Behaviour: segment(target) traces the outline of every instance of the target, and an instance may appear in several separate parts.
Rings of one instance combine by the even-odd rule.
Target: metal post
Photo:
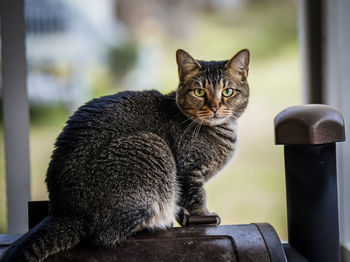
[[[338,210],[336,160],[335,143],[321,145],[309,145],[301,146],[295,145],[285,146],[285,168],[286,176],[287,208],[288,226],[289,244],[291,245],[310,261],[327,262],[331,261],[335,262],[340,260]]]
[[[325,21],[324,10],[324,0],[299,0],[298,4],[299,8],[299,35],[301,50],[302,67],[304,96],[305,103],[324,103],[324,81],[323,77],[324,73],[324,56],[323,52],[324,46],[324,41],[323,30]]]
[[[8,233],[23,233],[27,231],[27,202],[30,198],[30,174],[29,151],[29,110],[26,83],[25,32],[24,7],[24,0],[1,0],[1,36],[2,46],[1,50],[2,58],[2,76],[4,124],[4,130],[6,161],[7,206],[8,210]]]
[[[275,119],[275,130],[276,144],[285,144],[285,159],[287,202],[289,244],[304,256],[308,261],[327,262],[335,262],[340,261],[340,256],[337,187],[336,156],[336,142],[345,140],[344,123],[341,114],[331,107],[324,105],[293,106],[278,114]]]

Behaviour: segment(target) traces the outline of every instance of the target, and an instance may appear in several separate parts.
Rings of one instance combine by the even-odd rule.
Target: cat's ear
[[[197,74],[198,74],[202,67],[199,63],[186,52],[183,50],[179,49],[176,53],[176,57],[178,68],[178,72],[180,81],[183,82],[193,77]]]
[[[227,62],[225,66],[228,72],[231,76],[239,77],[243,80],[247,78],[249,69],[250,54],[249,50],[245,49],[239,51],[236,55]]]

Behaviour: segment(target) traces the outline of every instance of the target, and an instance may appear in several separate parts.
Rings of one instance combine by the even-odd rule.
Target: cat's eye
[[[233,89],[232,88],[228,88],[224,90],[223,89],[222,95],[225,97],[229,97],[233,95],[235,93]]]
[[[194,94],[199,97],[203,97],[205,95],[205,91],[202,89],[198,88],[194,90]]]

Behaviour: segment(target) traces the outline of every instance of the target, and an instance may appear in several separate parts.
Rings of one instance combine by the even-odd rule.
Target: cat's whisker
[[[178,150],[180,146],[183,138],[185,134],[187,131],[188,130],[195,124],[198,123],[195,121],[199,118],[197,117],[196,119],[192,120],[192,121],[186,128],[182,134],[179,140],[178,145]]]
[[[194,139],[194,135],[198,126],[198,123],[196,123],[196,125],[192,133],[191,139],[190,143],[192,147],[192,143]]]
[[[200,119],[201,121],[199,124],[199,125],[196,136],[195,135],[195,139],[198,137],[200,130],[201,127],[204,121],[205,120]]]
[[[203,122],[205,121],[201,119],[198,120],[201,122],[196,122],[196,126],[192,134],[190,145],[192,147],[193,142],[196,140],[199,134],[199,132]]]
[[[187,119],[183,121],[179,124],[177,125],[180,126],[186,122],[192,120],[188,118]]]
[[[236,116],[232,114],[231,117],[235,119],[233,120],[237,120],[239,118],[237,117]]]
[[[200,126],[200,122],[197,122],[197,124],[194,130],[194,133],[192,135],[192,139],[195,140],[196,139],[196,135],[198,127]]]

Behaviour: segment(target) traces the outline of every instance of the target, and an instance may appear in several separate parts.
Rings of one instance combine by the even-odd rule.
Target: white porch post
[[[2,46],[1,50],[2,58],[2,83],[4,131],[6,162],[7,205],[8,211],[8,233],[23,233],[27,231],[27,202],[30,198],[30,173],[29,150],[29,106],[27,93],[26,80],[25,33],[24,6],[24,0],[1,0],[1,36]]]

